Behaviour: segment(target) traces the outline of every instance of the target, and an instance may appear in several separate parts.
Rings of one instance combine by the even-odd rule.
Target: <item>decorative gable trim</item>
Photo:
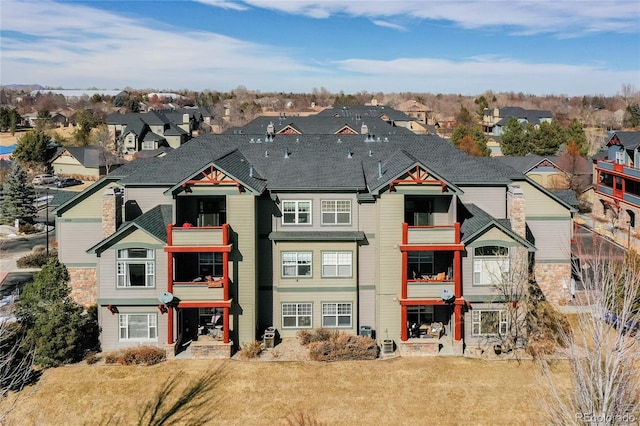
[[[389,188],[392,192],[395,186],[404,185],[429,185],[440,186],[443,193],[449,185],[436,177],[430,172],[420,165],[418,164],[414,168],[407,170],[403,178],[395,179],[389,184]]]
[[[191,179],[183,183],[182,186],[185,189],[192,185],[195,186],[236,186],[240,192],[243,192],[241,183],[230,176],[225,172],[217,168],[213,164],[207,169],[201,171],[199,179]]]
[[[289,125],[287,125],[282,129],[277,132],[277,134],[303,134],[298,130],[293,127],[294,126]]]
[[[342,127],[334,134],[349,135],[355,135],[359,133],[347,125],[346,125]]]

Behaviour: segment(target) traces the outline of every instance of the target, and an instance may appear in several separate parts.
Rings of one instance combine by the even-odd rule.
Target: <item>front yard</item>
[[[215,361],[199,360],[172,360],[151,367],[78,364],[47,370],[36,385],[23,391],[24,397],[2,424],[10,425],[55,424],[73,425],[104,424],[135,424],[141,409],[171,377],[178,375],[182,384],[187,384],[209,371],[220,368],[220,374],[200,411],[212,414],[215,424],[230,425],[286,424],[286,417],[303,413],[324,424],[362,425],[367,424],[411,425],[416,424],[539,424],[544,421],[541,401],[546,391],[546,383],[535,364],[530,361],[489,361],[459,357],[413,357],[382,360],[323,363],[319,362],[256,362],[236,360]],[[561,368],[556,374],[568,377],[566,370]],[[4,412],[9,401],[5,401],[0,407],[0,412]],[[184,417],[184,424],[190,424],[193,417]]]

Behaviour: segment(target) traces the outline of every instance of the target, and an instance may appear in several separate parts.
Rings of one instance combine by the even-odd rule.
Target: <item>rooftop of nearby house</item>
[[[524,156],[501,156],[495,157],[497,160],[525,174],[547,160],[555,167],[556,167],[562,171],[563,167],[561,156],[556,155],[546,156],[542,156],[534,154],[528,154]],[[576,168],[571,172],[581,174],[592,174],[592,167],[591,162],[587,159],[580,157],[578,161],[573,166]]]
[[[111,165],[116,165],[124,163],[124,160],[110,153],[106,152],[97,146],[86,146],[82,147],[71,147],[59,148],[52,160],[53,161],[61,155],[62,153],[67,152],[72,156],[86,168],[97,168],[104,166],[108,163]]]
[[[625,149],[633,150],[640,146],[640,131],[616,131],[609,140],[608,145],[616,142],[614,141],[619,141]]]

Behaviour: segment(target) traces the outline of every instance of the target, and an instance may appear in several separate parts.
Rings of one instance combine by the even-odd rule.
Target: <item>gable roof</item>
[[[537,251],[533,244],[515,233],[512,229],[508,219],[503,219],[499,220],[494,218],[475,204],[462,204],[466,212],[465,217],[460,226],[461,238],[461,242],[467,245],[492,228],[496,228],[508,235],[515,241],[520,243],[530,251]]]
[[[67,152],[85,167],[88,168],[92,168],[96,169],[108,165],[106,164],[115,165],[123,164],[124,160],[115,156],[115,155],[110,152],[104,151],[99,147],[95,146],[84,146],[82,147],[72,147],[60,148],[51,161],[52,162],[59,157],[65,152]]]
[[[87,250],[86,252],[99,254],[116,242],[123,236],[136,229],[140,229],[153,237],[159,241],[165,244],[167,243],[167,226],[172,223],[172,205],[158,205],[139,216],[132,221],[124,223],[115,233],[109,236]]]
[[[630,150],[634,150],[640,146],[640,131],[617,131],[612,135],[607,144],[608,147],[619,142],[625,149]]]
[[[534,125],[541,123],[543,119],[553,119],[553,114],[548,110],[530,110],[519,107],[505,107],[499,109],[499,116],[501,119],[495,126],[505,126],[510,118],[514,117],[518,119],[522,119]]]

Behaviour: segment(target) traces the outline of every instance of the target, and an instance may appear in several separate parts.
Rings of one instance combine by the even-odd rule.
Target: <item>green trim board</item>
[[[56,222],[63,223],[71,223],[69,222],[78,223],[98,223],[102,222],[102,219],[98,218],[64,218],[56,217]]]
[[[154,306],[158,305],[162,303],[156,298],[99,298],[97,301],[98,305],[103,306],[109,305],[120,306]]]
[[[65,263],[64,265],[68,268],[95,268],[97,267],[97,263]]]

